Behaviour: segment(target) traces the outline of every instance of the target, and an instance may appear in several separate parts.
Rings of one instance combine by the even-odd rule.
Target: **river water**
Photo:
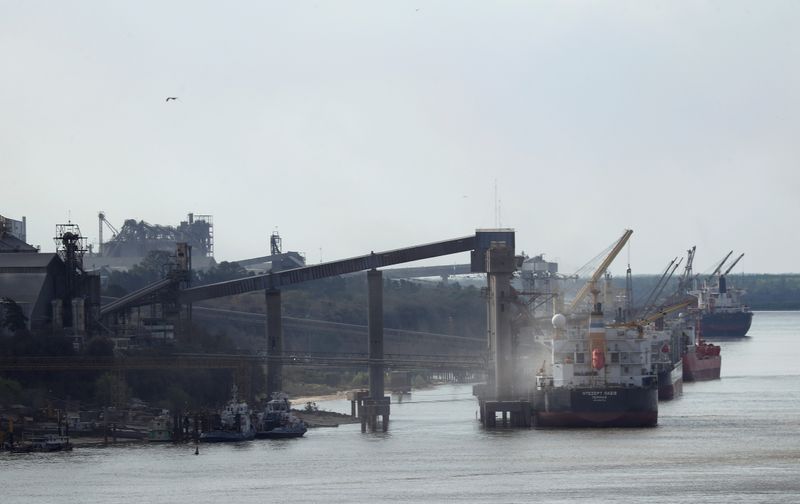
[[[3,504],[36,502],[149,504],[167,502],[230,504],[289,502],[572,502],[729,503],[733,502],[800,503],[800,312],[758,312],[747,339],[720,342],[724,362],[720,381],[686,384],[682,398],[659,405],[659,427],[644,429],[537,430],[483,430],[476,418],[477,404],[468,385],[444,386],[414,393],[411,398],[392,405],[390,432],[361,434],[359,424],[309,431],[303,440],[258,440],[236,445],[201,445],[198,457],[193,446],[130,445],[122,447],[75,449],[72,453],[0,455],[0,500]],[[324,409],[350,411],[347,401],[319,403]]]

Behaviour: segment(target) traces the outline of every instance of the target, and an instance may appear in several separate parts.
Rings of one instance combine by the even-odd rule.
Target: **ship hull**
[[[753,313],[749,312],[738,311],[736,312],[721,312],[707,313],[703,314],[701,321],[701,330],[704,338],[731,338],[744,337],[750,329]]]
[[[297,438],[301,437],[306,433],[307,429],[304,428],[300,429],[293,429],[278,428],[268,431],[256,432],[255,437],[258,439],[278,439]]]
[[[704,381],[718,379],[720,378],[721,363],[721,359],[720,355],[699,357],[694,351],[683,355],[683,380],[688,382],[697,381]]]
[[[535,427],[649,427],[657,425],[658,411],[658,388],[599,388],[551,388],[534,391],[533,422]]]
[[[671,400],[681,395],[682,395],[683,385],[683,365],[682,361],[678,361],[671,370],[667,371],[667,370],[659,372],[658,377],[658,381],[659,385],[658,390],[658,401],[664,401]]]
[[[242,433],[243,432],[220,431],[211,431],[200,434],[200,441],[207,443],[239,442],[251,440],[255,438],[255,434],[253,431]]]

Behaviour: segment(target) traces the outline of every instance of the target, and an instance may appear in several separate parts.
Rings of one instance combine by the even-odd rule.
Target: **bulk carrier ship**
[[[744,337],[750,329],[753,314],[749,307],[740,300],[745,293],[745,289],[734,288],[728,281],[728,274],[744,255],[743,253],[729,266],[725,272],[721,273],[722,266],[732,253],[731,250],[712,274],[704,282],[701,288],[688,292],[697,298],[697,305],[701,315],[700,322],[700,332],[704,338],[733,338]]]
[[[692,292],[698,298],[698,308],[701,312],[701,332],[704,337],[717,338],[733,337],[731,338],[744,337],[750,329],[753,315],[749,307],[740,301],[741,296],[746,292],[742,289],[735,289],[728,285],[728,278],[724,275],[720,275],[714,285],[706,285],[697,291]]]
[[[533,421],[535,427],[641,427],[656,426],[658,417],[658,383],[651,360],[652,341],[640,327],[617,327],[605,325],[600,304],[596,302],[589,320],[588,332],[582,327],[567,327],[565,315],[558,314],[553,317],[554,335],[552,342],[552,374],[546,375],[543,368],[536,377],[536,387],[533,393]]]

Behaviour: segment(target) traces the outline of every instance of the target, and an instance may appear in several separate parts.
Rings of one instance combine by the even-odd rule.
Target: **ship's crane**
[[[656,312],[645,317],[639,320],[640,325],[645,325],[653,322],[669,314],[684,308],[690,306],[695,303],[696,299],[689,299],[660,309]]]
[[[634,231],[626,229],[623,234],[613,247],[609,253],[601,263],[592,276],[576,295],[569,306],[566,311],[567,314],[572,313],[584,299],[586,295],[590,292],[596,297],[598,293],[596,286],[597,282],[625,245]]]
[[[678,260],[677,256],[670,263],[665,270],[658,282],[649,295],[643,306],[642,316],[647,315],[651,310],[655,308],[658,299],[674,273],[681,263],[683,259]]]
[[[714,270],[708,278],[709,279],[710,279],[714,277],[718,274],[720,273],[721,269],[729,257],[732,255],[733,251],[731,250],[722,260]]]
[[[688,284],[691,278],[693,273],[692,268],[696,249],[696,245],[687,250],[687,262],[685,266],[684,271],[682,275],[679,279],[678,287],[677,292],[680,294],[685,293],[688,289]]]
[[[692,305],[697,301],[694,299],[686,299],[684,300],[667,306],[660,309],[654,313],[627,323],[614,324],[615,327],[639,327],[647,325],[674,312]]]
[[[745,254],[743,252],[727,269],[722,275],[723,276],[727,276]]]

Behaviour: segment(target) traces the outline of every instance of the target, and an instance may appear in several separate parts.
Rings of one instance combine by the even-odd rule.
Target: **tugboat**
[[[234,384],[231,399],[220,414],[214,416],[211,430],[200,434],[200,441],[205,442],[237,442],[251,440],[255,438],[255,430],[251,422],[249,407],[246,402],[239,402],[237,395],[237,388]]]
[[[151,421],[147,437],[148,442],[171,442],[173,439],[173,434],[172,421],[167,410],[162,410],[161,414],[157,416]]]
[[[291,413],[289,398],[283,394],[275,394],[271,400],[267,402],[264,412],[260,414],[256,426],[255,437],[260,439],[291,438],[301,437],[306,433],[307,428],[304,422]]]
[[[27,440],[30,447],[28,451],[35,452],[45,452],[68,451],[73,450],[68,436],[55,435],[49,434],[51,435],[32,437]]]
[[[47,452],[72,451],[72,445],[67,436],[48,434],[50,435],[34,436],[30,437],[26,440],[20,443],[15,443],[12,435],[11,439],[6,439],[3,445],[3,449],[15,453]]]

